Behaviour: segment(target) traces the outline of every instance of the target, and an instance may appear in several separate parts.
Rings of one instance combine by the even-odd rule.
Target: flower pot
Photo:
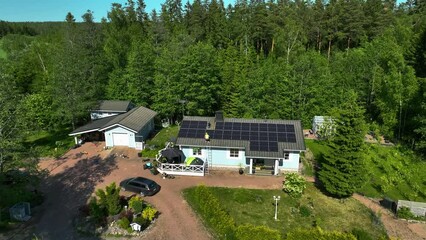
[[[239,174],[241,175],[244,174],[244,171],[241,167],[239,170]]]

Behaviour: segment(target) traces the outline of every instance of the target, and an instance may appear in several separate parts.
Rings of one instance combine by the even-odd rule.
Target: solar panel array
[[[262,123],[252,123],[230,122],[217,122],[214,130],[207,130],[207,125],[207,121],[191,121],[185,120],[182,124],[178,137],[189,138],[203,138],[205,133],[207,131],[211,139],[238,140],[250,141],[250,150],[255,151],[261,151],[278,152],[278,142],[288,142],[295,143],[296,139],[294,125],[288,124]]]

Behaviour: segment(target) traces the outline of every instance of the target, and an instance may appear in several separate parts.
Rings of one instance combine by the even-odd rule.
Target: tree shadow
[[[42,190],[45,195],[45,201],[41,207],[41,215],[39,220],[35,226],[35,235],[41,239],[101,239],[96,236],[83,236],[77,233],[73,223],[79,213],[79,207],[87,203],[95,189],[96,185],[102,182],[104,177],[108,175],[114,170],[118,168],[116,158],[111,155],[104,159],[98,155],[92,157],[83,159],[77,162],[74,166],[70,167],[55,175],[48,176],[42,183]]]

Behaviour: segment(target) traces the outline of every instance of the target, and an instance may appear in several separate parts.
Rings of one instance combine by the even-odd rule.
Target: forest
[[[212,116],[216,110],[223,110],[228,117],[287,119],[301,119],[305,128],[310,128],[313,115],[327,115],[347,102],[351,95],[356,95],[356,103],[361,109],[370,131],[378,132],[394,142],[415,150],[420,154],[426,154],[426,1],[410,0],[398,4],[393,0],[317,0],[313,1],[287,0],[237,0],[234,5],[224,6],[223,0],[197,0],[183,4],[181,0],[166,0],[159,11],[146,12],[144,0],[128,0],[126,4],[112,4],[106,18],[95,23],[92,10],[82,13],[67,13],[63,22],[15,23],[0,21],[0,147],[3,161],[15,157],[26,136],[38,131],[55,131],[75,128],[88,121],[88,111],[100,99],[130,100],[136,104],[148,107],[158,112],[161,119],[178,120],[184,115]]]

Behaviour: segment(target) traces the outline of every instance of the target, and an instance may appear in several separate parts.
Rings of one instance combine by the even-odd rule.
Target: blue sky
[[[74,15],[77,21],[81,21],[81,16],[89,9],[94,12],[95,21],[99,22],[101,18],[106,16],[111,7],[111,3],[115,2],[123,4],[128,1],[124,0],[0,0],[0,20],[9,21],[64,21],[67,13],[70,12]],[[146,10],[149,14],[154,7],[159,11],[161,4],[165,0],[144,0],[147,6]],[[233,0],[225,0],[225,5],[235,2]],[[182,0],[183,6],[188,0]]]

